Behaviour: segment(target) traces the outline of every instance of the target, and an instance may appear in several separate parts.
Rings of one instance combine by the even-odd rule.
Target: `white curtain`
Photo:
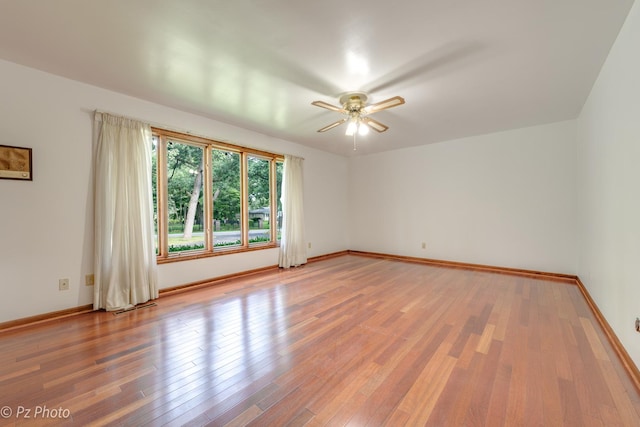
[[[154,239],[151,173],[151,130],[149,125],[134,120],[96,112],[94,120],[97,134],[97,143],[95,169],[95,268],[94,309],[105,309],[110,311],[123,309],[158,298],[156,260]]]
[[[282,187],[282,197],[283,221],[281,235],[281,241],[279,257],[279,266],[285,268],[305,264],[307,260],[306,244],[304,234],[303,188],[303,163],[304,159],[288,155],[285,155],[285,159],[283,168]]]

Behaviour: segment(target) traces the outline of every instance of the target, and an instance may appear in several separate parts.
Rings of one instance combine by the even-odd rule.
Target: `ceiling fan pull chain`
[[[356,134],[354,131],[353,138],[353,150],[356,151]]]

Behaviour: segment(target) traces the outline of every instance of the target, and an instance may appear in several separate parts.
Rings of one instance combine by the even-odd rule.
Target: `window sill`
[[[280,246],[279,242],[277,243],[269,243],[246,247],[240,247],[217,249],[212,252],[194,251],[175,252],[167,256],[156,258],[158,265],[162,264],[206,258],[254,251],[268,249],[276,248]]]

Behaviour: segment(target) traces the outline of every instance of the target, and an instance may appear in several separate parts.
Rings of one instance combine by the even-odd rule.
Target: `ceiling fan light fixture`
[[[361,136],[366,136],[369,132],[369,127],[366,123],[362,122],[359,122],[358,129],[358,134]]]
[[[354,135],[358,129],[358,125],[357,120],[351,120],[348,125],[346,130],[345,135],[350,136]]]

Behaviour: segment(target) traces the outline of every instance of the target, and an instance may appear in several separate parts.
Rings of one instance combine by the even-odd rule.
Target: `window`
[[[214,149],[212,159],[212,182],[213,234],[214,246],[223,247],[242,246],[242,228],[241,168],[241,154],[239,153]]]
[[[271,203],[270,178],[270,164],[269,160],[260,158],[252,155],[248,157],[248,182],[247,201],[249,209],[249,241],[250,245],[262,242],[267,242],[271,240],[270,226],[271,220],[271,211],[270,207]]]
[[[156,251],[159,262],[274,247],[279,239],[281,222],[280,190],[283,156],[165,130],[153,128],[153,193]]]

